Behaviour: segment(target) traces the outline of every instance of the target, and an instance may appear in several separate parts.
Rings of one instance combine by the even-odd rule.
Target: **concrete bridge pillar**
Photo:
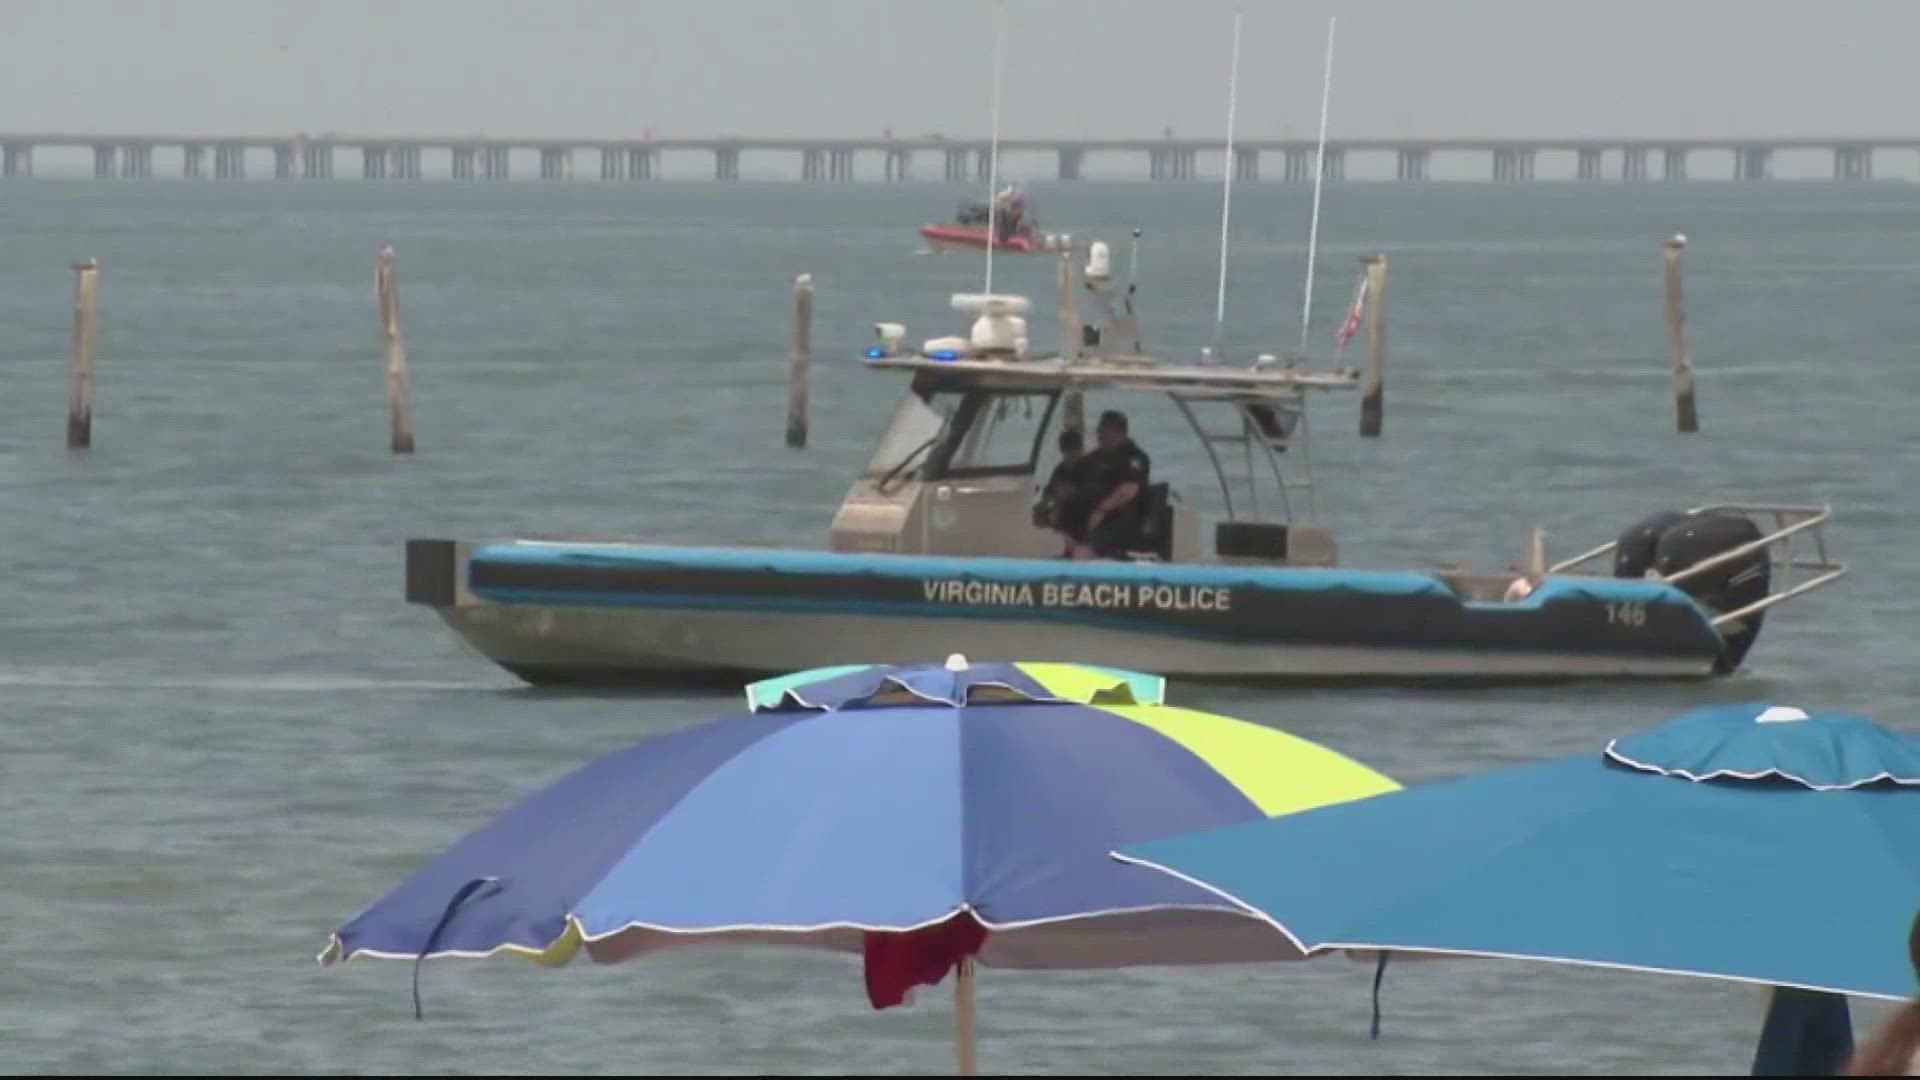
[[[912,154],[910,150],[900,149],[887,149],[885,156],[885,176],[889,182],[906,181],[910,176]]]
[[[30,177],[32,173],[32,162],[33,148],[32,144],[16,143],[7,143],[0,151],[0,175],[7,177]]]
[[[1687,179],[1687,168],[1688,150],[1683,147],[1668,147],[1663,150],[1663,178],[1670,181],[1682,181]]]
[[[151,174],[151,147],[144,145],[128,145],[122,148],[121,157],[121,174],[126,177],[135,178],[148,178]]]
[[[627,175],[630,180],[653,180],[657,174],[657,151],[648,147],[630,147],[627,152]]]
[[[981,182],[987,181],[993,176],[993,161],[991,148],[980,148],[975,151],[975,180]]]
[[[487,146],[482,151],[482,174],[485,179],[503,181],[510,179],[510,156],[511,148],[507,146]]]
[[[968,151],[962,148],[948,147],[944,150],[945,166],[944,178],[950,182],[961,182],[967,180],[968,176],[967,159]]]
[[[1602,179],[1603,152],[1600,148],[1582,147],[1577,150],[1577,178],[1582,181],[1597,181]],[[1632,153],[1630,148],[1627,153]]]
[[[1771,172],[1772,148],[1763,146],[1748,146],[1735,149],[1735,180],[1761,180],[1770,178]]]
[[[1303,149],[1289,149],[1285,151],[1284,180],[1289,183],[1298,183],[1311,182],[1313,175],[1313,164],[1315,152]]]
[[[1170,172],[1170,167],[1168,161],[1168,152],[1157,148],[1148,150],[1149,180],[1159,180],[1166,179]]]
[[[1248,182],[1258,182],[1259,175],[1260,152],[1256,149],[1236,148],[1233,161],[1234,177],[1237,181]]]
[[[1834,150],[1833,176],[1837,180],[1857,180],[1872,179],[1872,148],[1868,146],[1836,146]]]
[[[1534,176],[1534,160],[1537,152],[1531,147],[1496,149],[1493,154],[1493,177],[1496,181],[1509,182],[1532,180]]]
[[[1628,181],[1642,181],[1648,179],[1648,150],[1644,147],[1626,147],[1622,153],[1622,179]]]
[[[1326,151],[1322,171],[1325,180],[1343,180],[1345,172],[1345,149],[1328,147]]]
[[[190,143],[183,146],[183,176],[190,179],[199,179],[205,177],[205,145]]]
[[[303,159],[303,175],[308,178],[319,179],[331,178],[333,173],[333,149],[331,145],[310,145],[304,146]]]
[[[1058,178],[1063,181],[1076,181],[1081,179],[1085,153],[1082,149],[1062,147],[1058,152]]]
[[[602,146],[599,151],[600,163],[600,179],[604,181],[617,181],[625,178],[626,155],[620,148]]]
[[[363,179],[370,180],[384,179],[388,175],[389,157],[388,148],[382,145],[363,145],[361,149]]]
[[[94,177],[99,178],[110,178],[117,175],[117,148],[109,145],[95,145],[93,149],[94,163]]]
[[[570,148],[560,147],[543,147],[540,151],[541,180],[566,180],[572,178],[572,152]]]
[[[826,164],[824,151],[809,148],[802,151],[802,180],[810,182],[815,182],[823,180],[825,176]]]
[[[215,178],[232,180],[243,179],[245,175],[245,146],[227,144],[215,146]]]
[[[1424,181],[1428,179],[1431,154],[1431,150],[1423,147],[1402,147],[1396,153],[1397,160],[1396,179],[1403,181]]]
[[[715,179],[730,181],[739,179],[739,163],[740,151],[734,147],[720,147],[715,150]]]
[[[281,144],[273,147],[275,165],[274,174],[276,179],[288,179],[294,176],[296,172],[296,158],[294,145],[289,144]]]
[[[477,149],[470,147],[455,146],[451,153],[451,174],[454,179],[473,179],[477,175],[476,166]]]

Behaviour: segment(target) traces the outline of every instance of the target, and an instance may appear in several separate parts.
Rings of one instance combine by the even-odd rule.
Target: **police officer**
[[[1144,492],[1150,481],[1151,457],[1130,438],[1127,415],[1117,410],[1107,410],[1101,414],[1096,429],[1097,448],[1086,456],[1081,488],[1087,509],[1084,528],[1076,534],[1075,559],[1124,558],[1127,542],[1140,531]]]

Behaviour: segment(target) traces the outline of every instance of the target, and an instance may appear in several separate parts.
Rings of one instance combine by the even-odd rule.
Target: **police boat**
[[[1588,551],[1549,565],[1538,533],[1524,568],[1499,571],[1358,568],[1341,564],[1332,530],[1313,512],[1307,399],[1356,387],[1356,370],[1310,370],[1296,357],[1251,363],[1175,362],[1142,354],[1130,283],[1123,292],[1111,281],[1106,244],[1095,242],[1082,281],[1062,288],[1063,351],[1029,355],[1023,296],[955,295],[952,307],[975,318],[969,333],[905,346],[905,328],[884,322],[860,361],[868,371],[907,382],[864,470],[852,480],[819,548],[771,548],[530,537],[490,540],[410,539],[406,546],[406,600],[431,609],[479,653],[530,684],[604,687],[718,681],[838,664],[901,663],[954,652],[1112,665],[1184,678],[1251,682],[1434,681],[1506,682],[1566,679],[1711,678],[1740,668],[1773,606],[1833,582],[1846,568],[1826,555],[1827,506],[1725,503],[1656,512]],[[1044,452],[1058,428],[1080,426],[1085,394],[1168,398],[1206,451],[1225,509],[1209,521],[1157,477],[1142,489],[1119,558],[1074,559],[1034,505]],[[1107,317],[1080,323],[1077,296],[1084,291]],[[1083,274],[1063,255],[1063,284]]]

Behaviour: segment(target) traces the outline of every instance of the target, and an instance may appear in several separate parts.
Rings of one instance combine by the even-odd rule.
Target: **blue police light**
[[[887,351],[884,346],[874,345],[866,348],[864,352],[865,357],[871,359],[887,357]]]
[[[926,353],[928,358],[940,361],[952,361],[960,359],[960,354],[956,350],[948,349],[940,349]]]

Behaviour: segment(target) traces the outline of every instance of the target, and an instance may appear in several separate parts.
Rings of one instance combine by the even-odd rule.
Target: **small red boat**
[[[989,246],[989,237],[986,229],[954,225],[940,225],[930,224],[921,227],[920,234],[935,248],[961,248],[984,249]],[[1000,238],[990,244],[997,250],[1008,250],[1025,253],[1034,250],[1034,245],[1027,235],[1014,235]]]
[[[993,208],[984,202],[972,201],[961,204],[950,223],[922,225],[919,233],[935,250],[961,248],[983,250],[991,246],[996,250],[1026,253],[1043,250],[1045,245],[1027,208],[1025,197],[1017,189],[1010,187],[996,195]]]

